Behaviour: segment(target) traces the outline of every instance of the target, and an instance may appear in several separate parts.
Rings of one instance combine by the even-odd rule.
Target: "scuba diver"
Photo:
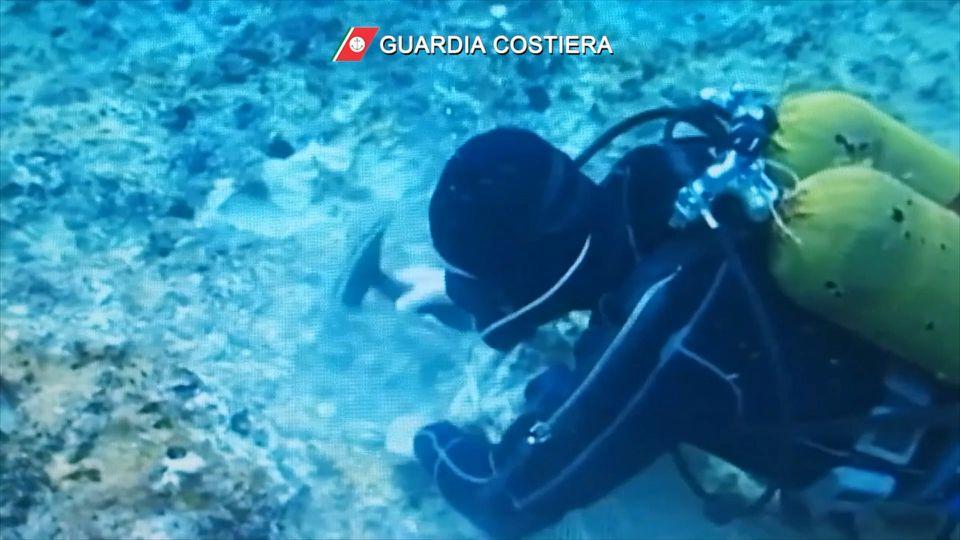
[[[692,106],[656,108],[620,122],[574,160],[530,131],[502,127],[469,139],[446,164],[429,206],[432,241],[445,263],[446,313],[468,312],[485,343],[505,351],[528,339],[542,326],[574,310],[590,310],[590,323],[575,346],[576,367],[553,365],[526,385],[524,410],[496,443],[475,431],[440,422],[421,428],[413,442],[416,456],[451,506],[493,537],[522,537],[559,521],[569,511],[593,504],[667,453],[715,521],[724,522],[762,509],[770,501],[802,500],[812,514],[831,516],[854,532],[859,511],[872,504],[896,503],[931,508],[944,517],[942,536],[950,535],[960,514],[960,220],[960,161],[862,100],[843,93],[825,92],[789,97],[774,111],[756,94],[737,89],[727,92],[706,90]],[[687,465],[680,444],[694,446],[737,466],[769,486],[756,501],[735,500],[705,491]],[[616,137],[654,119],[666,122],[661,141],[629,150],[599,184],[581,172],[582,165]],[[399,298],[404,288],[366,277]],[[697,134],[678,136],[679,126],[691,127]]]

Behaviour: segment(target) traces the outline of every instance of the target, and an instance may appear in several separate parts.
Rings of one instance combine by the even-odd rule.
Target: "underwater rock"
[[[269,191],[271,201],[287,212],[303,210],[311,203],[314,193],[322,184],[326,175],[330,173],[343,173],[348,170],[353,160],[353,150],[354,140],[344,139],[338,144],[322,145],[313,140],[304,148],[284,159],[270,159],[264,162],[262,178]]]
[[[524,88],[529,101],[529,105],[531,109],[537,112],[545,112],[551,103],[550,97],[545,88],[541,86]]]
[[[936,102],[946,102],[956,93],[956,89],[951,87],[951,83],[948,77],[941,76],[936,78],[928,84],[919,88],[917,92],[917,97],[921,99]]]
[[[262,108],[250,102],[243,102],[234,109],[234,121],[237,129],[243,130],[262,117],[263,113]]]
[[[174,539],[191,530],[202,536],[210,534],[220,516],[231,515],[230,529],[239,535],[270,536],[277,530],[276,518],[298,489],[284,481],[260,447],[237,439],[227,443],[225,419],[216,413],[219,407],[194,407],[199,399],[213,400],[211,395],[177,390],[186,371],[170,370],[126,348],[100,347],[78,342],[72,355],[48,355],[23,342],[14,343],[0,336],[5,387],[13,384],[17,389],[16,409],[26,420],[14,433],[0,433],[4,449],[0,456],[0,517],[16,538],[56,537],[59,531],[84,531],[83,537],[130,538],[146,533]],[[164,515],[157,508],[180,508],[179,513]],[[89,520],[91,514],[102,515],[103,519]],[[1,335],[9,335],[9,325]]]
[[[276,136],[271,139],[265,150],[266,155],[271,158],[282,159],[289,157],[295,153],[295,150],[292,145],[280,136]]]
[[[147,256],[155,256],[161,258],[167,257],[176,248],[176,240],[171,233],[164,231],[158,232],[151,232],[148,237],[148,245],[143,254]]]
[[[11,199],[19,196],[24,194],[25,190],[21,185],[14,182],[7,182],[0,186],[0,199]]]
[[[194,218],[195,212],[193,208],[188,204],[186,200],[180,198],[175,200],[168,210],[167,215],[171,217],[188,220],[192,220]]]
[[[167,450],[165,459],[164,457],[159,465],[162,471],[162,475],[157,482],[158,489],[175,488],[180,488],[182,483],[203,470],[207,463],[197,454],[191,451],[186,450],[181,447],[172,447]]]
[[[248,411],[245,409],[238,412],[231,416],[229,424],[231,430],[242,436],[246,436],[250,434],[252,427]]]
[[[188,400],[198,395],[203,387],[203,383],[199,376],[190,370],[185,368],[177,368],[173,370],[171,377],[166,382],[168,389],[181,400]]]
[[[0,453],[0,520],[4,525],[4,529],[21,527],[26,524],[35,506],[41,504],[49,490],[49,480],[42,467],[41,457],[36,453],[38,449],[32,448],[29,439],[22,442],[6,434],[0,434],[0,441],[4,451]]]
[[[88,102],[91,98],[90,94],[87,89],[80,86],[63,86],[61,81],[57,81],[57,83],[39,91],[34,97],[34,104],[53,107],[68,105],[77,102]]]
[[[192,108],[185,104],[181,104],[166,112],[163,119],[161,120],[161,124],[168,129],[174,132],[179,132],[184,130],[188,125],[194,121],[195,114]]]
[[[16,402],[16,398],[13,391],[0,375],[0,435],[13,433],[17,428],[21,421],[19,414],[15,407]]]
[[[7,9],[5,13],[11,15],[20,15],[29,13],[33,11],[40,0],[14,0]]]
[[[227,51],[218,57],[215,63],[223,80],[230,83],[243,83],[252,75],[257,72],[258,66],[252,59],[233,51]]]

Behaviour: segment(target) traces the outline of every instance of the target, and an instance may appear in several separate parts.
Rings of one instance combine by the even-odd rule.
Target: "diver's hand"
[[[395,308],[402,312],[420,312],[422,307],[429,304],[444,303],[451,303],[446,295],[444,281],[444,271],[438,268],[423,266],[412,266],[397,271],[394,276],[396,280],[408,286],[407,290],[395,300]]]
[[[405,285],[407,289],[395,300],[395,308],[401,312],[415,313],[432,317],[447,327],[460,331],[473,331],[473,319],[467,312],[456,306],[446,294],[444,271],[439,268],[419,266],[415,266],[402,269],[395,274],[395,279]]]

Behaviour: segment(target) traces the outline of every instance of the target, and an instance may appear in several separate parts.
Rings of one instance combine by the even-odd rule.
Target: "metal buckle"
[[[547,422],[539,421],[530,428],[528,436],[526,440],[527,444],[532,446],[534,445],[543,443],[547,441],[551,438],[551,427]]]

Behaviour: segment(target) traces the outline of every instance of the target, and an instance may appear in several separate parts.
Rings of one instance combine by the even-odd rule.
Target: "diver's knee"
[[[449,422],[443,421],[424,426],[415,434],[413,443],[414,455],[424,468],[429,471],[433,471],[441,458],[444,450],[460,434],[460,430]]]
[[[478,486],[484,485],[492,480],[496,472],[493,468],[492,453],[492,445],[483,433],[469,432],[459,428],[448,422],[440,422],[423,427],[414,437],[414,454],[425,469],[432,474],[443,492],[445,487],[451,493],[468,493]]]

